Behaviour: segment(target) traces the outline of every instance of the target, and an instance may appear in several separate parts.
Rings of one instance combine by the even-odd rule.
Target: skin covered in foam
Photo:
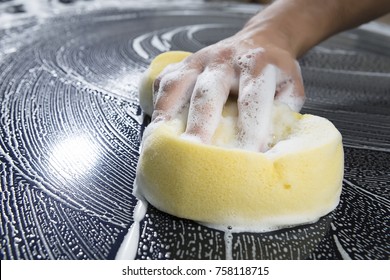
[[[239,144],[242,140],[238,126],[239,121],[237,99],[229,99],[224,107],[221,118],[217,120],[215,132],[205,145],[203,139],[190,136],[186,132],[190,108],[184,108],[172,118],[152,123],[145,130],[137,172],[135,195],[144,198],[157,208],[173,215],[194,220],[223,229],[230,225],[236,230],[264,231],[297,224],[312,222],[334,209],[338,203],[340,194],[343,174],[343,152],[340,133],[328,120],[310,115],[301,115],[276,102],[272,107],[272,122],[270,122],[270,133],[263,144],[264,153],[245,150]],[[155,77],[163,70],[163,62],[158,68],[150,67],[145,76],[154,73]],[[150,97],[153,80],[146,77],[150,82],[147,88],[140,87],[140,99],[147,90]],[[276,69],[271,66],[265,70],[264,77],[273,76]],[[170,53],[157,57],[157,61],[169,62]]]
[[[168,66],[170,67],[174,67],[174,64],[179,62],[190,55],[192,53],[181,51],[175,51],[173,56],[168,53],[164,53],[158,56],[154,59],[146,70],[143,74],[141,78],[139,86],[140,90],[139,99],[141,108],[147,115],[151,116],[153,112],[153,84],[158,75]]]

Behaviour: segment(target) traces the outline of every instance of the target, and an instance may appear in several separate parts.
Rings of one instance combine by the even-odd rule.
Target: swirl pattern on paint
[[[102,6],[72,11],[66,8],[56,15],[45,9],[45,16],[25,16],[0,28],[0,167],[2,196],[0,233],[2,238],[1,259],[113,259],[133,220],[133,214],[137,201],[131,194],[139,152],[139,144],[145,123],[137,101],[137,85],[140,74],[155,55],[168,50],[195,51],[235,33],[257,9],[255,5],[179,4],[168,6],[155,3],[147,7],[143,5]],[[308,98],[303,111],[329,118],[343,134],[345,148],[345,177],[341,202],[335,211],[313,224],[267,233],[233,233],[216,231],[193,222],[176,218],[149,207],[145,217],[140,223],[140,239],[136,259],[348,259],[389,259],[390,174],[390,37],[362,29],[355,29],[333,37],[312,50],[300,60]]]

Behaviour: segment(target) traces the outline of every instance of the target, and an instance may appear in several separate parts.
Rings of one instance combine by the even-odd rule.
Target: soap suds
[[[115,259],[118,260],[133,260],[136,256],[139,243],[140,235],[140,223],[145,216],[147,209],[147,202],[141,199],[137,203],[137,204],[134,210],[133,219],[133,223],[129,229],[123,240],[117,253]]]

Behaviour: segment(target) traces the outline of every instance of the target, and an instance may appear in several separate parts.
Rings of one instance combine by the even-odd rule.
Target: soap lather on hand
[[[243,29],[231,37],[200,50],[179,63],[170,66],[159,75],[154,84],[154,104],[153,121],[172,119],[184,108],[189,107],[186,134],[197,137],[204,143],[209,143],[216,128],[224,105],[229,95],[237,96],[237,101],[239,114],[238,125],[240,146],[244,149],[255,151],[265,151],[270,130],[272,104],[275,99],[287,104],[293,111],[299,111],[304,103],[304,89],[299,65],[296,60],[311,48],[335,33],[351,28],[390,12],[390,1],[386,0],[373,1],[369,0],[361,0],[357,6],[355,0],[333,0],[329,1],[313,0],[277,0],[250,19]]]
[[[255,46],[260,44],[252,41],[245,33],[236,35],[234,39],[230,38],[203,49],[196,53],[188,56],[183,61],[167,67],[157,78],[154,83],[154,93],[153,100],[154,104],[153,121],[168,120],[174,118],[184,110],[188,110],[187,124],[185,134],[191,137],[196,137],[205,144],[209,144],[218,125],[224,105],[230,95],[236,98],[239,113],[238,122],[238,136],[240,148],[252,151],[265,151],[271,129],[271,113],[274,100],[278,100],[289,105],[292,110],[299,111],[304,103],[304,89],[299,66],[295,59],[285,51],[270,45],[264,48]],[[239,45],[234,43],[238,41]]]
[[[238,134],[238,122],[239,118],[237,101],[229,97],[218,120],[218,126],[209,143],[202,143],[202,139],[187,133],[188,106],[184,105],[176,114],[167,118],[156,119],[144,130],[141,152],[137,167],[134,193],[139,199],[147,201],[160,210],[178,217],[195,220],[214,228],[222,229],[230,226],[234,230],[266,231],[293,225],[312,222],[333,210],[338,203],[342,184],[343,170],[343,153],[341,135],[331,122],[323,118],[311,115],[302,115],[293,111],[286,105],[279,102],[273,102],[271,115],[272,137],[265,137],[268,149],[264,153],[240,148],[241,139]],[[170,63],[188,57],[189,53],[174,51],[158,55],[144,74],[139,90],[141,107],[150,115],[153,109],[152,100],[152,85],[156,76]],[[252,142],[252,147],[258,147],[257,142]]]
[[[305,94],[299,66],[296,59],[316,44],[335,33],[362,23],[390,11],[390,2],[386,0],[360,0],[358,6],[354,0],[277,0],[256,15],[235,35],[191,54],[185,52],[161,54],[153,60],[140,85],[140,104],[145,113],[152,115],[152,123],[145,129],[137,171],[134,192],[137,197],[146,200],[158,209],[176,216],[201,222],[217,228],[232,226],[236,228],[265,231],[282,227],[312,222],[333,210],[338,204],[342,187],[344,158],[341,134],[330,121],[320,117],[295,113],[303,106]],[[275,140],[270,141],[271,133]]]

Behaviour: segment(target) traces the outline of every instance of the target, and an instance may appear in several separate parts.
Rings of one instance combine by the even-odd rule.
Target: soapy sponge
[[[234,230],[265,231],[287,226],[312,222],[333,210],[338,205],[342,184],[344,159],[341,135],[331,122],[324,118],[312,115],[303,115],[293,112],[286,105],[275,103],[273,110],[273,141],[266,152],[252,152],[237,148],[236,137],[237,105],[233,98],[227,102],[218,128],[210,145],[192,141],[181,136],[185,130],[185,117],[181,116],[168,121],[149,124],[144,133],[140,157],[137,169],[135,194],[145,199],[157,208],[172,215],[197,221],[221,229],[231,226]],[[153,80],[166,65],[152,63],[146,73],[147,79]],[[165,63],[182,59],[183,53],[168,52],[162,55]],[[151,96],[151,83],[149,88],[140,87],[140,99]],[[161,61],[161,57],[157,57],[156,61]],[[153,67],[158,64],[158,69]]]

